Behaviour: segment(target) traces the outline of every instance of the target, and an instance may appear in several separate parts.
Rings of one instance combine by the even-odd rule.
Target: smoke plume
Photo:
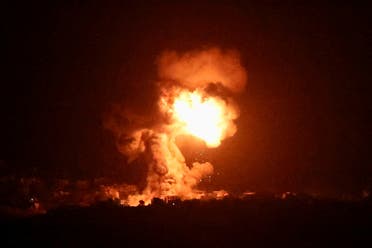
[[[242,91],[244,89],[247,78],[246,72],[242,66],[240,61],[240,57],[238,52],[234,50],[221,51],[218,47],[205,50],[197,50],[188,52],[181,54],[174,51],[166,51],[158,58],[158,68],[159,78],[163,81],[172,81],[188,88],[192,88],[194,89],[206,86],[211,83],[220,84],[229,90],[235,93]]]

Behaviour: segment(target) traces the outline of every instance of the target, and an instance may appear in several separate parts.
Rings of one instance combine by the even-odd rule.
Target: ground
[[[291,198],[283,199],[266,197],[251,199],[231,199],[204,201],[169,202],[155,201],[152,205],[145,207],[125,207],[118,205],[114,202],[102,202],[89,207],[65,207],[49,211],[45,214],[24,218],[9,217],[3,220],[6,231],[1,234],[7,246],[35,245],[39,246],[58,247],[94,246],[103,247],[196,247],[306,247],[363,247],[371,235],[371,200],[355,201],[323,200]]]

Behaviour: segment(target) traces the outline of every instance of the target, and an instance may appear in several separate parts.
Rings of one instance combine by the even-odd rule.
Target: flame
[[[224,105],[219,102],[217,98],[207,97],[203,97],[198,91],[190,92],[184,91],[175,99],[172,107],[173,109],[173,116],[177,121],[181,122],[186,133],[188,133],[205,141],[208,147],[216,147],[220,145],[224,129],[227,127],[224,117]]]

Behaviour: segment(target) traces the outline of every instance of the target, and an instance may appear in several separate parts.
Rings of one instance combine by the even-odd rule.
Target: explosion
[[[171,110],[174,116],[175,121],[182,123],[185,132],[201,139],[204,140],[209,147],[216,147],[220,145],[221,139],[224,131],[226,130],[227,126],[225,119],[229,113],[225,111],[226,107],[223,102],[217,99],[218,98],[206,97],[204,100],[199,92],[190,92],[184,91],[175,99]]]
[[[175,196],[184,199],[201,198],[202,192],[195,190],[195,186],[199,183],[201,179],[213,173],[213,166],[208,162],[203,163],[195,162],[190,165],[186,164],[184,156],[176,143],[176,138],[181,135],[190,135],[203,141],[207,147],[213,148],[219,146],[224,138],[233,136],[237,129],[234,121],[239,115],[238,109],[231,96],[244,89],[246,78],[246,73],[240,62],[239,54],[235,51],[223,51],[217,48],[193,51],[182,54],[174,52],[163,52],[158,60],[159,84],[161,94],[158,101],[159,113],[163,118],[155,125],[148,127],[140,127],[124,125],[120,122],[115,122],[112,118],[106,121],[105,126],[114,132],[118,140],[117,144],[118,150],[128,158],[128,162],[136,161],[141,155],[145,158],[148,168],[146,186],[142,192],[131,194],[122,200],[123,204],[135,206],[141,201],[148,205],[154,197],[164,199]],[[130,118],[128,114],[124,113],[125,118]]]

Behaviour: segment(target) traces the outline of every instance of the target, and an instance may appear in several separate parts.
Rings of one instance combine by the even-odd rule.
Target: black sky
[[[245,92],[237,97],[242,112],[238,124],[238,133],[219,148],[206,153],[216,167],[215,184],[222,188],[235,189],[280,189],[331,192],[357,191],[370,186],[372,181],[370,150],[371,128],[368,118],[371,112],[371,75],[370,16],[367,6],[349,3],[327,4],[312,4],[299,1],[290,2],[286,1],[251,3],[247,1],[189,1],[185,2],[153,1],[110,4],[77,1],[72,3],[42,5],[33,3],[6,6],[2,24],[5,35],[5,63],[1,86],[1,125],[0,154],[2,173],[35,174],[47,177],[62,177],[81,178],[107,176],[135,183],[141,176],[135,167],[125,165],[125,161],[116,150],[112,135],[102,127],[104,113],[116,102],[130,107],[142,114],[150,114],[157,98],[155,89],[156,73],[155,59],[165,48],[181,51],[209,46],[238,49],[241,53],[243,64],[247,69],[249,77]]]

